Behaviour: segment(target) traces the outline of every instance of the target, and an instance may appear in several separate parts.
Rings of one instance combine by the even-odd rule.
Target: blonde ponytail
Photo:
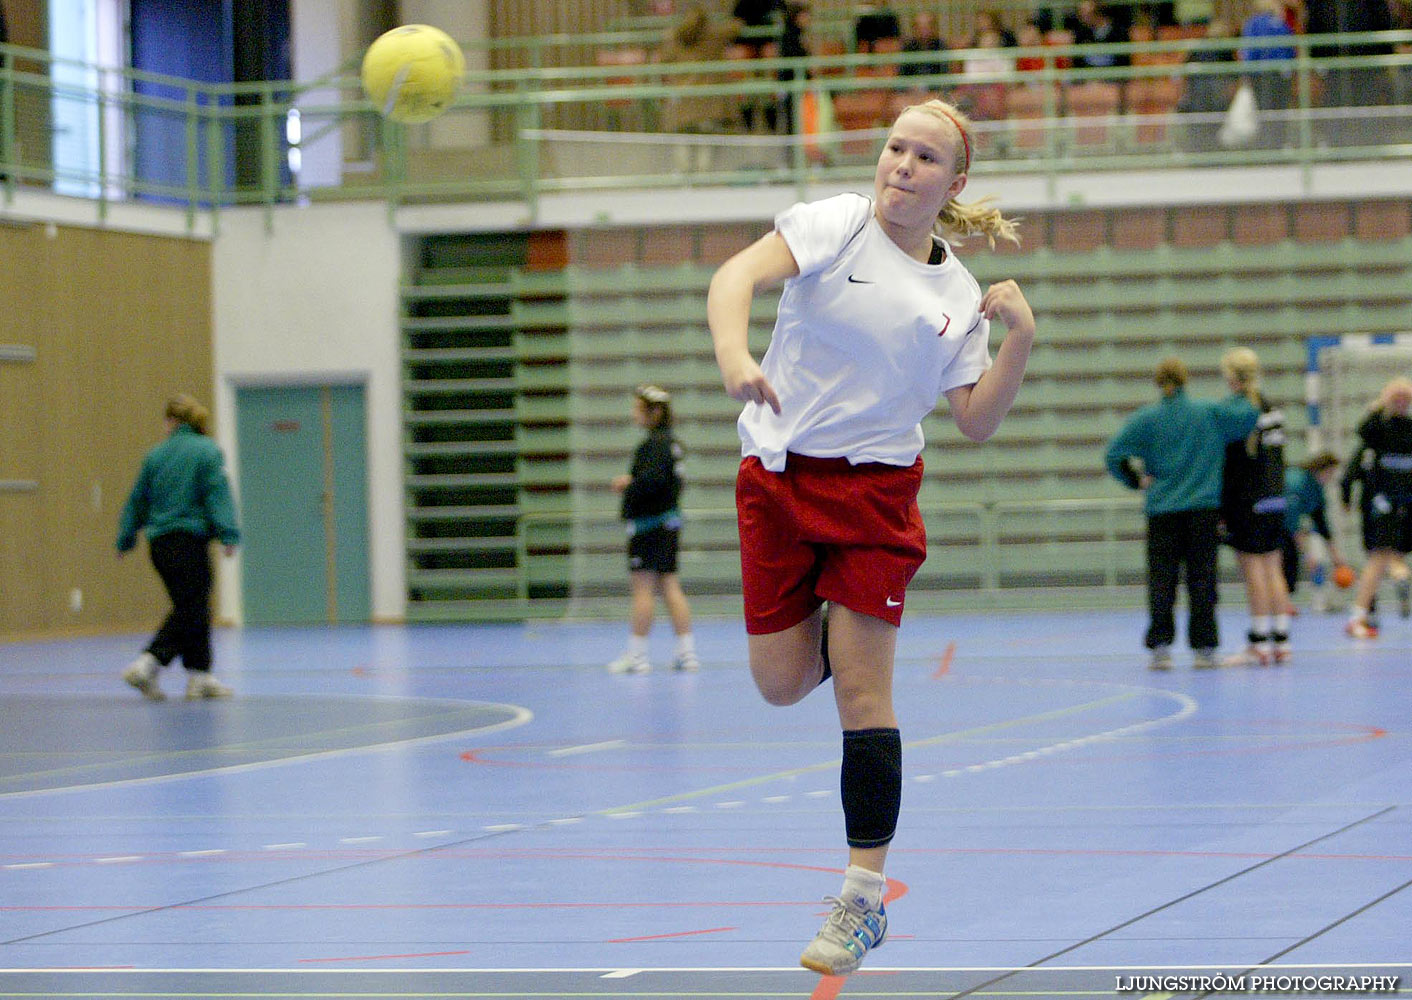
[[[1260,368],[1257,356],[1253,350],[1241,347],[1228,350],[1221,358],[1220,365],[1223,375],[1237,386],[1239,391],[1258,409],[1262,406],[1262,398],[1259,391],[1260,381]]]
[[[1004,217],[998,208],[992,207],[993,198],[987,197],[975,202],[963,204],[953,199],[947,202],[940,211],[934,231],[946,238],[961,240],[978,235],[985,236],[993,250],[997,238],[1008,240],[1019,246],[1018,220]],[[954,161],[959,167],[957,173],[968,173],[971,164],[970,119],[956,107],[939,99],[930,99],[920,104],[904,107],[898,117],[910,111],[922,112],[949,123],[956,133],[954,148]]]
[[[182,394],[170,399],[164,412],[167,417],[185,425],[203,435],[208,435],[209,419],[209,411],[191,396]]]

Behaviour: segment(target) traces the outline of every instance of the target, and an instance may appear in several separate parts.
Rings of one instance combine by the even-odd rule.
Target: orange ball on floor
[[[1332,576],[1333,581],[1338,588],[1345,589],[1352,587],[1356,580],[1356,576],[1354,570],[1349,566],[1345,564],[1340,564],[1334,570]]]

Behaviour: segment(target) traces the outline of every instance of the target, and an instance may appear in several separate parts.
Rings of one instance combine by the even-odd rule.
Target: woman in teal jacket
[[[1146,490],[1145,509],[1148,521],[1147,558],[1150,621],[1144,643],[1152,653],[1151,669],[1171,669],[1170,648],[1175,637],[1174,607],[1179,576],[1184,566],[1189,602],[1188,638],[1197,668],[1214,668],[1219,636],[1216,619],[1218,531],[1226,444],[1245,438],[1255,426],[1258,414],[1247,398],[1234,394],[1222,401],[1191,399],[1184,393],[1189,371],[1181,360],[1171,357],[1160,362],[1154,377],[1162,400],[1135,413],[1109,444],[1104,461],[1111,474],[1130,488]]]
[[[212,678],[210,599],[213,581],[208,546],[213,537],[223,543],[227,556],[232,555],[240,538],[232,496],[220,449],[207,435],[208,411],[191,397],[182,395],[170,400],[165,411],[168,436],[147,454],[121,515],[116,547],[120,555],[134,549],[138,531],[145,531],[151,560],[174,606],[144,652],[123,671],[122,678],[149,699],[162,700],[165,696],[157,682],[160,669],[179,656],[188,674],[187,699],[230,697],[231,689]]]

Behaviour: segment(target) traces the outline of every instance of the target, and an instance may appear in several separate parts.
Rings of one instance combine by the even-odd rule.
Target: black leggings
[[[188,671],[209,671],[211,664],[211,623],[210,600],[212,581],[208,539],[183,532],[171,532],[149,540],[149,550],[152,562],[172,601],[173,608],[147,647],[147,651],[165,666],[179,656]]]

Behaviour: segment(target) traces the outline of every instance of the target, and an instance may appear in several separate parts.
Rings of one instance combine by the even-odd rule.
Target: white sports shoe
[[[190,671],[188,677],[188,682],[185,696],[187,700],[216,699],[230,698],[233,694],[233,689],[219,682],[206,671]]]
[[[158,685],[157,677],[162,665],[150,652],[144,652],[123,670],[121,676],[124,681],[139,691],[149,700],[158,701],[165,700],[166,696]]]
[[[672,669],[678,672],[694,672],[698,670],[700,665],[695,652],[682,652],[675,655],[672,661]]]
[[[608,672],[614,674],[644,674],[651,671],[651,664],[645,655],[625,652],[607,665]]]
[[[822,975],[844,975],[856,971],[865,955],[884,941],[887,928],[887,918],[883,906],[873,911],[835,897],[825,897],[825,902],[833,904],[833,909],[820,931],[801,956],[800,962],[802,966]]]

